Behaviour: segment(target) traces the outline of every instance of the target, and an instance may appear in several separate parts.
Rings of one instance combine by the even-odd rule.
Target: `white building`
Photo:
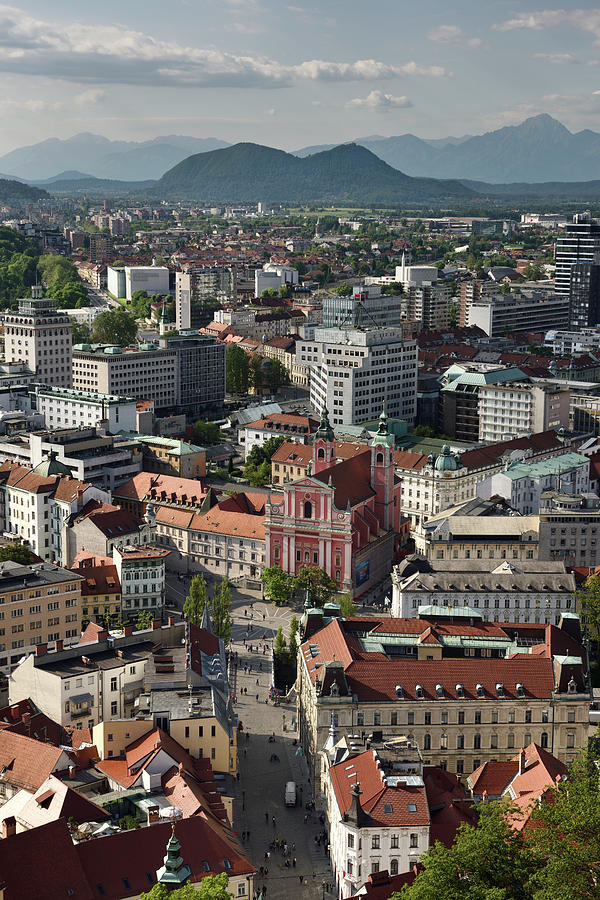
[[[574,593],[576,588],[574,576],[566,571],[564,562],[556,561],[522,560],[517,561],[473,559],[463,560],[419,560],[394,567],[392,574],[392,617],[417,618],[428,614],[443,616],[469,615],[469,610],[475,610],[477,614],[493,621],[545,624],[558,624],[563,613],[576,613]],[[476,656],[464,638],[457,652],[464,657]],[[490,642],[490,649],[478,651],[477,656],[492,656],[493,642]]]
[[[477,495],[484,499],[490,499],[493,495],[505,498],[511,507],[523,515],[538,514],[541,496],[546,491],[555,490],[567,494],[581,494],[590,492],[590,459],[573,451],[558,456],[535,462],[516,461],[508,464],[504,471],[492,475],[477,485]]]
[[[570,400],[570,391],[568,387],[554,383],[538,382],[534,383],[513,381],[508,383],[490,383],[481,385],[478,393],[479,441],[486,442],[498,442],[551,429],[569,428]]]
[[[31,387],[30,393],[33,408],[44,415],[47,428],[51,429],[77,427],[92,427],[102,422],[108,431],[114,433],[121,431],[137,431],[137,403],[136,399],[73,389],[54,387],[41,384],[36,384]]]
[[[109,306],[98,305],[94,306],[61,310],[64,314],[68,315],[70,319],[78,324],[86,324],[90,329],[93,325],[95,318],[101,313],[109,310]]]
[[[170,555],[170,550],[147,546],[128,545],[124,547],[113,547],[113,557],[121,584],[123,618],[137,618],[140,612],[149,612],[160,619],[164,610],[165,596],[165,558]]]
[[[366,329],[316,328],[314,341],[301,341],[297,343],[297,362],[310,365],[310,398],[312,407],[318,410],[329,409],[331,425],[352,425],[372,421],[378,417],[384,404],[389,417],[413,422],[416,414],[417,347],[416,340],[404,339],[402,328],[376,328]]]
[[[5,347],[4,358],[7,363],[18,362],[27,363],[30,369],[36,373],[37,380],[47,384],[70,388],[72,381],[72,354],[71,321],[67,313],[57,311],[56,301],[42,296],[42,287],[35,284],[32,288],[32,297],[19,300],[19,312],[8,311],[3,315],[5,339]]]
[[[452,301],[452,291],[449,285],[432,281],[421,281],[416,282],[411,281],[407,286],[408,301],[406,305],[408,319],[415,322],[420,322],[423,330],[428,331],[442,330],[448,328],[450,321],[450,308]]]
[[[409,871],[429,848],[430,814],[418,751],[414,745],[419,760],[416,765],[405,764],[384,773],[383,764],[375,750],[367,750],[361,753],[340,753],[339,743],[328,752],[333,763],[324,774],[323,781],[330,832],[330,854],[340,898],[353,896],[370,875],[387,870],[392,876]],[[412,749],[414,742],[404,739],[404,745]]]
[[[269,439],[284,436],[297,442],[303,444],[309,443],[318,426],[318,421],[307,416],[292,414],[277,413],[263,417],[252,422],[239,429],[238,436],[239,443],[244,446],[244,455],[246,459],[254,446],[262,447]]]
[[[294,268],[269,262],[264,265],[262,270],[255,270],[255,296],[260,297],[263,290],[268,289],[278,290],[282,286],[288,284],[293,285],[298,283],[298,270]]]
[[[556,296],[550,291],[524,292],[516,294],[495,294],[482,296],[477,300],[472,301],[469,312],[469,326],[479,326],[488,336],[500,338],[513,331],[546,331],[552,328],[567,328],[569,321],[569,305],[562,296]]]
[[[439,275],[438,268],[434,266],[416,265],[409,265],[405,252],[403,252],[400,266],[396,266],[395,273],[395,280],[400,283],[406,288],[411,283],[419,285],[425,282],[432,283],[437,281]]]
[[[554,329],[547,332],[544,341],[544,347],[551,349],[554,356],[571,356],[575,354],[590,351],[596,354],[600,351],[600,328],[583,328],[579,331],[559,330]]]
[[[160,294],[165,295],[169,293],[169,271],[167,267],[155,266],[143,266],[129,267],[124,267],[125,277],[125,296],[127,301],[131,301],[132,297],[137,291],[142,290],[146,291],[149,295],[156,294]]]
[[[237,291],[236,271],[233,267],[210,266],[186,266],[185,271],[176,273],[175,282],[176,326],[178,330],[195,329],[208,323],[214,315],[214,310],[217,305],[230,303],[236,301]]]
[[[9,462],[0,465],[0,529],[4,536],[20,540],[29,546],[33,552],[45,560],[63,563],[67,558],[67,543],[68,519],[74,513],[79,512],[88,501],[94,499],[109,502],[110,498],[108,493],[89,484],[71,478],[69,469],[51,453],[48,459],[33,469]]]
[[[405,300],[401,295],[382,295],[379,285],[366,284],[354,286],[350,296],[328,295],[323,298],[323,327],[336,327],[347,328],[361,326],[365,327],[382,326],[394,327],[402,325],[402,313]]]

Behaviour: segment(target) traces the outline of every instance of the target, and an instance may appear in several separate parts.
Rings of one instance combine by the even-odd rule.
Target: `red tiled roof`
[[[0,709],[0,728],[57,746],[65,743],[65,732],[61,725],[39,711],[31,699],[28,698]]]
[[[201,675],[202,673],[202,653],[210,657],[220,653],[220,642],[218,637],[205,629],[190,623],[189,627],[190,641],[190,657],[191,669]]]
[[[552,429],[547,431],[538,433],[504,442],[498,443],[475,449],[465,451],[461,456],[462,463],[468,469],[474,469],[494,464],[503,456],[517,449],[530,449],[537,453],[563,448],[565,444],[558,439],[556,430]]]
[[[110,817],[108,813],[81,793],[69,787],[68,784],[51,775],[43,783],[30,799],[21,809],[19,816],[33,827],[38,827],[48,821],[64,817],[68,820],[73,819],[79,824],[88,821],[102,821]]]
[[[71,502],[91,486],[89,483],[78,480],[65,475],[57,475],[46,478],[33,473],[32,469],[17,463],[9,461],[0,464],[0,482],[32,493],[45,493],[52,494],[56,499]]]
[[[370,454],[362,453],[334,465],[310,476],[327,485],[331,484],[334,490],[334,505],[339,510],[344,510],[349,502],[351,507],[368,499],[374,495],[374,491],[370,484],[371,472],[371,459]]]
[[[485,792],[488,796],[493,797],[501,796],[518,771],[518,760],[498,761],[491,760],[483,763],[469,776],[468,783],[475,794],[481,795]]]
[[[388,870],[382,870],[376,873],[370,873],[367,880],[361,889],[361,893],[352,896],[348,900],[388,900],[394,894],[401,891],[403,886],[412,884],[418,872],[413,869],[411,871],[396,875],[389,875]]]
[[[427,463],[427,455],[409,451],[396,450],[394,453],[394,465],[399,468],[418,470],[422,469]]]
[[[0,841],[0,874],[5,892],[5,900],[21,900],[38,895],[40,891],[50,900],[69,897],[73,900],[92,900],[94,895],[83,870],[67,826],[66,819],[62,818],[54,822],[24,831]]]
[[[121,587],[117,567],[113,564],[108,565],[88,566],[73,566],[72,570],[78,574],[83,575],[84,580],[81,583],[81,590],[82,596],[90,596],[120,593]]]
[[[407,826],[411,824],[418,826],[428,825],[430,821],[429,811],[424,786],[410,786],[401,782],[395,787],[388,786],[375,752],[368,750],[331,767],[329,773],[340,813],[344,815],[350,807],[352,800],[351,787],[358,782],[361,790],[360,803],[363,809],[370,814],[373,827],[392,826]],[[408,803],[416,805],[416,810],[412,813],[408,807]],[[391,806],[391,812],[385,812],[385,805]]]
[[[430,835],[430,847],[438,840],[448,847],[452,845],[458,829],[462,823],[475,824],[477,820],[476,808],[468,802],[468,795],[459,778],[452,773],[443,770],[438,767],[426,767],[422,770],[431,818]]]
[[[11,784],[33,791],[37,790],[40,786],[51,773],[65,769],[69,764],[70,760],[60,748],[8,730],[3,728],[0,732],[0,770],[3,770],[3,780]]]
[[[89,500],[74,520],[74,526],[88,518],[107,538],[118,537],[127,534],[138,533],[143,524],[142,520],[124,508],[101,502],[97,500]]]
[[[126,499],[162,501],[167,502],[185,502],[190,504],[202,502],[207,492],[207,486],[200,480],[145,472],[140,472],[132,478],[113,490],[113,496]]]
[[[266,430],[271,431],[276,435],[281,431],[290,429],[292,425],[308,428],[308,433],[314,432],[317,428],[319,423],[312,417],[293,414],[277,413],[273,413],[261,419],[248,423],[243,427],[246,429],[251,428],[259,430]],[[268,424],[275,425],[280,424],[282,429],[270,428]]]

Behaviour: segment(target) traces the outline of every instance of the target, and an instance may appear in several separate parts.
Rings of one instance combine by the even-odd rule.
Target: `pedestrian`
[[[293,859],[292,864],[295,869],[297,862],[297,861],[296,857],[293,857]]]
[[[313,870],[312,879],[313,877],[313,882],[316,878],[316,874]]]
[[[276,820],[275,816],[272,816],[272,824],[275,829],[276,826]]]
[[[284,864],[286,868],[289,868],[290,866],[289,858],[288,860],[286,857]]]
[[[250,831],[247,831],[246,833],[246,837],[249,842],[250,836]]]
[[[256,702],[260,701],[259,700],[259,695],[257,692],[256,697]]]
[[[269,817],[268,812],[265,811],[265,818],[267,824],[268,822]]]
[[[302,886],[303,883],[303,876],[301,873],[299,876],[299,881]]]
[[[247,751],[245,747],[244,749],[244,757],[246,757],[247,753]]]
[[[259,869],[259,873],[261,877],[263,876],[264,872],[264,866],[261,865]]]

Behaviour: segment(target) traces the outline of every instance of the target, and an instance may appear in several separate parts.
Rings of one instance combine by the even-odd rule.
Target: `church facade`
[[[267,503],[265,520],[266,566],[277,565],[294,576],[305,566],[317,565],[323,568],[341,589],[358,598],[389,575],[401,540],[400,513],[400,482],[394,473],[394,437],[388,433],[387,418],[384,411],[369,451],[339,462],[335,455],[335,437],[324,409],[314,443],[312,460],[307,475],[283,486],[283,498]]]

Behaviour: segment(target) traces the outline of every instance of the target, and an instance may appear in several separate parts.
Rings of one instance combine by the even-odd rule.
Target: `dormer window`
[[[496,683],[496,689],[498,697],[499,698],[503,698],[505,697],[504,688],[503,684],[501,683]]]
[[[524,687],[522,683],[516,683],[516,690],[517,696],[521,697],[525,697]]]
[[[483,686],[479,682],[476,686],[476,692],[477,698],[482,699],[485,697],[485,694]]]
[[[436,696],[439,700],[444,698],[444,690],[442,685],[440,684],[436,684]]]
[[[422,685],[418,684],[416,686],[416,695],[417,699],[424,699],[424,691]]]
[[[402,685],[396,685],[395,688],[396,698],[398,699],[402,699],[404,698],[404,694]]]
[[[464,687],[462,684],[458,683],[456,685],[456,694],[457,698],[462,699],[464,698]]]

